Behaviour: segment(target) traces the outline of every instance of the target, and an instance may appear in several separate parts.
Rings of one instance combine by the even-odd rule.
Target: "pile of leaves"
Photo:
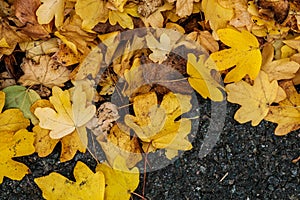
[[[4,176],[14,180],[21,180],[29,171],[29,167],[12,159],[36,153],[41,157],[49,156],[57,144],[61,143],[61,162],[71,161],[77,152],[93,151],[90,147],[88,138],[89,132],[106,155],[106,161],[98,164],[94,172],[81,162],[77,162],[74,171],[76,183],[54,172],[44,177],[36,178],[35,183],[42,189],[44,199],[129,199],[139,184],[139,171],[136,164],[143,161],[146,168],[152,166],[147,161],[147,155],[162,149],[166,159],[174,159],[180,151],[186,151],[193,148],[188,136],[191,131],[192,119],[183,116],[192,109],[191,94],[195,91],[204,98],[218,102],[227,101],[241,105],[233,118],[240,123],[251,122],[252,126],[257,126],[263,119],[278,124],[274,135],[283,136],[300,128],[300,95],[296,89],[300,82],[300,17],[300,2],[296,1],[196,0],[158,0],[152,1],[116,0],[0,0],[0,57],[1,61],[0,74],[0,121],[1,143],[0,170],[1,184]],[[145,27],[137,34],[127,37],[121,32]],[[184,47],[184,55],[180,58],[173,52],[179,52]],[[200,46],[206,50],[207,54],[196,51]],[[114,96],[119,100],[113,103],[109,100]]]

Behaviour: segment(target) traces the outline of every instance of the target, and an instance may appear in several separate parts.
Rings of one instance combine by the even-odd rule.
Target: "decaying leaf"
[[[34,181],[39,187],[42,190],[44,199],[61,199],[72,200],[91,199],[104,200],[105,181],[103,173],[100,170],[95,173],[89,169],[90,168],[83,163],[79,161],[75,165],[74,172],[75,182],[70,180],[58,173],[53,172],[48,175],[43,177],[35,178]]]
[[[184,118],[178,121],[174,121],[178,117],[191,109],[190,99],[191,97],[187,95],[169,93],[165,95],[160,106],[158,106],[158,102],[156,94],[152,92],[142,95],[136,96],[133,101],[133,108],[136,116],[128,115],[125,116],[125,123],[134,130],[137,135],[143,142],[143,150],[146,152],[151,152],[165,147],[167,159],[171,159],[177,155],[179,150],[189,150],[193,147],[186,138],[191,129],[191,121]]]
[[[22,86],[14,85],[15,86],[10,86],[3,89],[3,91],[6,94],[5,105],[6,108],[19,108],[23,113],[26,118],[30,119],[33,124],[39,123],[37,119],[30,110],[31,105],[36,101],[42,98],[33,90]]]
[[[138,162],[142,160],[141,150],[140,149],[139,142],[136,136],[131,137],[129,128],[122,124],[118,123],[119,124],[116,124],[111,128],[106,140],[100,138],[99,136],[97,139],[105,153],[108,163],[112,166],[117,156],[120,156],[125,159],[127,167],[130,168],[134,167]]]
[[[39,62],[39,60],[42,55],[54,53],[58,51],[58,44],[59,42],[57,38],[52,38],[50,39],[45,41],[41,40],[35,41],[31,41],[19,43],[19,46],[22,51],[26,52],[26,58],[28,58],[32,59],[37,62]]]
[[[4,131],[0,130],[1,131],[0,150],[0,185],[3,181],[4,176],[14,180],[21,180],[25,175],[29,173],[29,168],[25,165],[19,162],[12,160],[12,158],[17,157],[29,155],[34,153],[34,148],[33,144],[34,140],[34,136],[33,133],[29,132],[25,129],[21,129],[15,133],[10,131]]]
[[[285,58],[277,60],[272,61],[274,56],[274,48],[270,45],[266,45],[263,50],[262,55],[263,59],[262,70],[267,73],[270,81],[274,80],[278,80],[289,79],[294,78],[297,71],[299,70],[300,66],[297,62],[291,60],[291,58]]]
[[[277,135],[282,136],[287,134],[292,131],[298,130],[300,127],[300,107],[299,109],[300,101],[300,95],[295,88],[292,81],[287,81],[280,84],[280,85],[285,91],[287,95],[287,98],[280,102],[278,106],[271,106],[268,114],[265,118],[265,120],[270,121],[274,123],[277,123],[278,125],[275,130],[275,135]]]
[[[206,31],[196,31],[189,33],[186,38],[193,41],[197,42],[198,44],[202,46],[207,50],[211,52],[215,52],[219,50],[219,46],[218,43],[213,37],[210,32]]]
[[[194,54],[188,54],[187,71],[190,77],[189,76],[188,80],[190,84],[202,97],[206,99],[208,96],[211,100],[216,101],[222,101],[224,98],[222,93],[220,89],[224,88],[212,77],[211,73],[211,69],[210,69],[206,66],[207,60],[205,60],[205,56],[204,55],[200,56],[198,62]]]
[[[45,55],[40,57],[39,63],[36,63],[29,59],[24,59],[22,65],[21,63],[21,67],[25,74],[24,75],[20,77],[19,81],[23,86],[42,85],[51,88],[54,86],[63,86],[65,82],[69,80],[70,70],[63,66],[47,55]]]
[[[104,163],[105,164],[99,164],[96,168],[96,172],[100,171],[104,174],[106,187],[105,188],[105,195],[104,199],[107,200],[115,200],[120,199],[129,200],[131,196],[131,192],[132,192],[138,187],[139,181],[139,171],[137,167],[135,167],[130,170],[126,165],[126,160],[119,156],[118,155],[115,159],[112,167]]]
[[[31,37],[36,38],[45,38],[49,37],[49,34],[45,27],[44,27],[38,23],[37,18],[35,13],[38,8],[39,7],[41,2],[38,0],[16,0],[15,2],[14,0],[15,14],[16,16],[22,24],[22,31]]]
[[[103,137],[103,136],[108,134],[110,130],[113,125],[113,123],[119,119],[118,108],[117,106],[109,102],[104,102],[106,103],[101,104],[97,111],[96,116],[93,117],[91,121],[88,122],[87,127],[92,130],[92,131],[95,136],[99,136]]]
[[[273,102],[277,102],[286,98],[283,96],[279,100],[277,96],[281,89],[278,85],[276,79],[270,82],[268,77],[265,72],[261,71],[258,76],[254,81],[253,87],[248,83],[244,81],[240,81],[236,83],[230,84],[226,86],[226,90],[228,95],[227,100],[233,103],[241,104],[241,108],[235,113],[234,118],[236,120],[240,123],[244,123],[252,120],[252,126],[258,125],[265,117],[267,115],[271,105]]]
[[[257,38],[249,32],[245,30],[239,31],[229,28],[219,29],[217,33],[220,39],[223,43],[232,48],[227,49],[217,52],[212,53],[210,56],[217,66],[218,70],[225,70],[235,66],[226,76],[224,80],[225,83],[236,82],[241,80],[244,76],[248,74],[253,81],[256,78],[261,68],[262,58]]]
[[[194,0],[177,0],[176,3],[176,14],[180,17],[182,18],[188,16],[192,14],[193,8],[193,4]]]

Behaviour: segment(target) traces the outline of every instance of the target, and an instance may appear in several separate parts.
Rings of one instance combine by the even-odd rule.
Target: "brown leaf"
[[[21,85],[27,86],[38,85],[40,84],[50,88],[56,85],[59,86],[63,86],[63,83],[69,80],[69,76],[70,72],[67,68],[62,66],[46,55],[47,56],[42,56],[40,59],[40,63],[35,63],[28,59],[24,59],[23,63],[22,63],[21,67],[25,74],[19,79],[19,82],[23,84]]]
[[[22,31],[29,36],[35,38],[39,38],[41,39],[49,37],[49,34],[45,27],[41,25],[37,22],[36,14],[35,13],[38,8],[40,5],[40,1],[38,0],[17,0],[14,2],[15,10],[15,15],[24,26],[23,28],[22,26]]]

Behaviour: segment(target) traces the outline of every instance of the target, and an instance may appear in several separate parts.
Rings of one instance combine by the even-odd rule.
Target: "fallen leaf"
[[[97,110],[96,116],[90,121],[88,122],[87,127],[92,130],[93,134],[96,136],[102,136],[102,137],[108,134],[110,130],[113,126],[114,122],[116,122],[119,118],[118,107],[115,105],[109,102],[106,102],[100,105],[100,106]]]
[[[124,119],[125,123],[131,128],[132,128],[139,138],[143,143],[143,150],[146,152],[151,152],[163,148],[167,149],[166,155],[168,159],[171,159],[178,154],[178,150],[189,150],[193,147],[186,138],[191,129],[191,124],[190,120],[183,118],[178,121],[174,121],[183,113],[187,112],[191,109],[190,96],[171,93],[165,95],[160,106],[158,106],[158,102],[156,94],[152,92],[142,95],[136,96],[133,101],[133,107],[135,116],[130,115],[126,115]],[[168,149],[170,153],[168,155]]]
[[[37,17],[39,25],[40,24],[48,24],[53,20],[51,19],[55,18],[55,26],[59,29],[62,24],[63,24],[64,16],[64,10],[65,0],[41,0],[42,4],[43,5],[40,5],[36,12]]]
[[[176,13],[179,17],[183,18],[188,16],[192,14],[193,8],[193,4],[194,0],[177,0],[176,3]]]
[[[79,53],[83,54],[85,56],[90,52],[92,48],[96,46],[98,44],[95,40],[96,36],[96,34],[91,33],[87,32],[81,28],[82,22],[81,18],[77,15],[73,13],[71,13],[69,17],[65,20],[59,31],[54,31],[54,35],[61,39],[63,43],[65,43],[76,55]]]
[[[39,187],[42,190],[44,199],[61,199],[72,200],[91,199],[95,199],[100,200],[104,199],[105,181],[103,173],[100,171],[94,173],[82,162],[78,161],[74,169],[74,174],[75,182],[70,180],[58,173],[53,172],[48,175],[43,177],[35,178],[34,181]]]
[[[160,37],[160,40],[158,41],[152,36],[154,35],[147,35],[146,38],[147,43],[148,47],[152,50],[152,52],[149,56],[149,57],[153,62],[157,62],[161,64],[163,61],[167,59],[167,57],[166,55],[170,52],[172,48],[171,45],[171,41],[167,34],[163,33]]]
[[[295,77],[296,72],[299,70],[300,66],[299,64],[295,62],[290,60],[290,58],[283,58],[285,59],[276,60],[263,66],[262,65],[262,70],[264,71],[268,74],[269,78],[270,81],[275,80],[291,79],[291,78]]]
[[[272,103],[278,101],[277,95],[280,89],[276,80],[270,82],[268,77],[265,72],[261,71],[258,76],[254,81],[254,83],[252,86],[248,83],[244,81],[240,81],[235,83],[229,84],[225,87],[228,95],[227,100],[230,102],[240,104],[241,106],[234,115],[234,119],[240,123],[244,123],[250,121],[252,126],[257,126],[265,117],[268,113]],[[286,97],[284,97],[279,100],[282,100]]]
[[[52,96],[50,97],[50,101],[53,105],[55,109],[49,108],[36,108],[34,114],[39,118],[40,122],[39,124],[42,128],[51,130],[50,133],[50,137],[54,139],[59,139],[68,135],[75,131],[77,129],[84,126],[94,115],[96,111],[95,105],[86,106],[86,93],[82,91],[82,87],[75,88],[72,98],[72,104],[71,101],[70,95],[68,90],[63,91],[55,85],[52,89]],[[83,137],[87,137],[85,130],[84,133],[78,133]]]
[[[214,39],[210,32],[206,31],[196,31],[189,33],[186,38],[186,39],[197,42],[200,46],[204,47],[207,51],[214,52],[218,51],[219,50],[219,46],[218,42]]]
[[[15,132],[21,129],[25,129],[26,128],[30,125],[30,121],[28,119],[24,118],[22,111],[21,111],[18,109],[8,109],[4,111],[3,110],[3,108],[5,104],[5,98],[6,94],[4,92],[0,91],[0,113],[1,111],[0,116],[0,132],[4,131],[9,132]]]
[[[35,64],[32,60],[28,59],[24,59],[21,65],[21,67],[24,73],[24,75],[20,77],[19,82],[24,86],[43,85],[47,87],[51,88],[54,86],[60,86],[60,87],[64,86],[64,83],[69,80],[70,70],[63,66],[47,55],[45,55],[40,57],[40,62]]]
[[[140,16],[139,15],[137,11],[137,5],[135,4],[129,4],[124,7],[123,11],[117,10],[110,10],[109,13],[109,23],[112,25],[116,25],[117,23],[123,28],[133,29],[134,28],[134,24],[132,19],[129,15],[136,17]]]
[[[295,88],[292,81],[286,81],[280,84],[280,85],[285,91],[287,95],[287,98],[280,102],[278,106],[271,106],[268,114],[265,118],[265,120],[270,121],[274,123],[277,123],[278,125],[275,130],[275,135],[282,136],[287,134],[292,131],[298,130],[300,127],[300,95]]]
[[[16,16],[22,24],[23,25],[21,29],[24,33],[33,38],[38,39],[36,38],[44,39],[48,37],[49,37],[49,33],[46,29],[46,28],[39,24],[37,20],[36,13],[35,13],[38,8],[40,5],[40,0],[16,0],[15,2],[14,0],[15,14]]]
[[[51,38],[51,39],[44,41],[45,40],[31,41],[19,43],[19,45],[20,49],[26,53],[26,58],[28,58],[32,59],[37,62],[39,62],[39,60],[42,55],[55,53],[56,52],[58,51],[58,42],[59,42],[57,38]]]
[[[29,132],[25,129],[21,129],[15,133],[8,131],[1,131],[0,150],[0,185],[3,181],[4,176],[14,180],[21,180],[25,175],[29,173],[29,168],[25,165],[19,162],[13,160],[12,158],[24,156],[32,154],[35,150],[33,145],[34,137],[33,133]]]
[[[210,26],[213,31],[217,31],[218,29],[225,28],[227,24],[232,18],[234,15],[233,9],[230,9],[222,7],[218,2],[218,0],[203,0],[201,6],[202,4],[202,7],[206,20],[209,21]]]
[[[212,77],[211,73],[211,69],[207,68],[206,64],[207,60],[206,61],[203,54],[203,56],[199,55],[199,60],[197,61],[195,55],[190,53],[188,56],[187,68],[187,72],[189,76],[188,80],[190,84],[202,97],[206,99],[208,96],[211,100],[216,101],[222,101],[224,98],[221,90],[223,87]]]
[[[99,22],[104,23],[107,21],[108,17],[108,10],[106,6],[105,1],[99,0],[77,0],[75,6],[75,11],[77,15],[79,15],[82,20],[82,28],[88,32],[92,32],[92,30]]]
[[[173,9],[173,5],[169,3],[165,2],[165,4],[157,9],[157,10],[148,16],[144,17],[141,17],[146,27],[152,26],[150,27],[154,28],[162,28],[164,23],[164,18],[161,12],[163,12],[167,10],[171,10]]]
[[[26,118],[30,119],[33,124],[39,123],[36,117],[31,113],[30,108],[33,103],[38,100],[41,99],[39,95],[33,90],[22,86],[14,85],[15,86],[10,86],[3,89],[3,93],[4,91],[6,95],[5,106],[7,108],[19,108],[23,113]]]
[[[23,42],[31,40],[30,39],[27,35],[21,32],[17,27],[11,26],[9,25],[9,21],[6,19],[0,18],[0,39],[1,39],[4,46],[0,48],[0,59],[2,56],[1,57],[2,54],[7,55],[11,55],[14,50],[17,44],[18,43]]]
[[[138,187],[139,183],[139,171],[137,167],[135,167],[130,170],[126,167],[126,162],[122,157],[118,156],[115,159],[112,167],[106,164],[101,164],[97,165],[96,170],[98,173],[99,171],[103,173],[105,178],[105,186],[106,184],[104,199],[107,200],[116,200],[120,199],[129,200],[131,196],[131,193]]]
[[[59,141],[59,139],[54,139],[50,138],[49,134],[50,130],[45,129],[41,128],[39,125],[35,125],[32,130],[35,135],[35,140],[34,144],[35,148],[35,152],[37,152],[39,157],[45,157],[51,154],[55,147]]]
[[[256,78],[261,68],[262,58],[257,38],[249,32],[245,30],[239,31],[229,28],[219,29],[217,33],[220,39],[223,43],[231,48],[212,53],[210,56],[217,66],[218,70],[225,70],[230,68],[236,65],[236,67],[230,70],[226,76],[224,80],[225,83],[236,82],[240,81],[244,76],[248,74],[253,81]]]
[[[131,137],[130,134],[130,129],[124,125],[119,123],[116,123],[110,130],[110,132],[107,137],[106,141],[105,141],[99,137],[97,139],[105,153],[108,163],[112,166],[114,161],[118,155],[125,159],[127,168],[131,168],[134,167],[138,162],[142,160],[141,150],[140,149],[139,142],[136,136]]]

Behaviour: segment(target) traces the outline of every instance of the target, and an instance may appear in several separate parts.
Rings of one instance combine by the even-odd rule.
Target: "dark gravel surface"
[[[198,153],[209,124],[209,104],[206,100],[200,107],[202,117],[200,120],[200,128],[196,138],[193,141],[194,149],[185,153],[172,164],[160,170],[152,172],[147,174],[146,188],[145,195],[148,199],[173,199],[177,200],[186,199],[277,199],[283,199],[300,200],[300,163],[295,164],[291,161],[300,155],[300,136],[299,132],[294,132],[284,137],[276,137],[273,133],[275,125],[267,122],[263,122],[256,127],[252,127],[249,123],[241,125],[234,121],[233,116],[238,106],[230,104],[228,106],[225,125],[221,134],[220,139],[217,144],[209,154],[203,159],[199,158]],[[88,154],[78,154],[73,161],[63,163],[59,163],[59,156],[60,146],[57,146],[54,153],[45,158],[40,158],[36,155],[15,159],[25,163],[30,169],[32,173],[24,178],[22,181],[15,181],[5,178],[4,182],[0,186],[0,199],[33,199],[35,200],[42,199],[41,192],[37,186],[33,181],[34,178],[46,175],[53,171],[59,172],[65,176],[72,179],[72,171],[77,160],[85,161],[94,170],[96,163]],[[142,190],[140,186],[136,193],[141,193]],[[141,183],[143,179],[141,174]]]

